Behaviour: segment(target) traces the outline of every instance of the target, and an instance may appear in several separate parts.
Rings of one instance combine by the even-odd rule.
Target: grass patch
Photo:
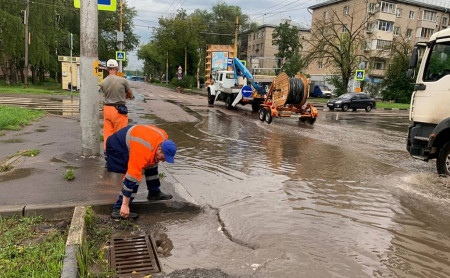
[[[33,110],[9,106],[4,106],[0,105],[0,130],[20,130],[21,127],[28,125],[33,121],[43,116],[46,112],[38,110]]]
[[[23,85],[6,85],[3,81],[0,85],[0,93],[23,94],[42,94],[65,95],[70,95],[70,92],[62,89],[62,84],[53,82],[48,82],[33,84],[29,84],[29,88],[24,88]]]
[[[12,170],[13,168],[13,166],[9,165],[2,164],[1,166],[0,164],[0,173],[2,172],[6,172]]]
[[[34,150],[29,150],[21,151],[13,155],[12,157],[20,155],[25,156],[32,157],[36,156],[41,152],[37,149],[32,149]]]
[[[79,266],[79,273],[81,278],[94,277],[110,277],[115,273],[109,270],[109,265],[106,254],[107,247],[105,243],[107,243],[112,233],[112,227],[108,225],[100,225],[101,221],[95,214],[90,206],[88,206],[86,212],[85,219],[87,235],[87,240],[80,249],[77,258]]]
[[[74,178],[75,180],[75,174],[73,170],[74,169],[70,169],[68,170],[67,170],[64,176],[65,179],[69,181],[73,180]]]
[[[52,222],[44,222],[41,217],[9,218],[2,218],[0,215],[0,269],[1,277],[60,277],[62,269],[67,235],[67,224],[62,227],[56,227]]]

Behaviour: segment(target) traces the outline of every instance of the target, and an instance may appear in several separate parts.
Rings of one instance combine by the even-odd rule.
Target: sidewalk
[[[21,156],[9,161],[14,168],[12,171],[0,173],[0,215],[27,215],[35,213],[61,218],[71,217],[74,206],[91,205],[104,213],[109,213],[120,192],[122,185],[122,175],[108,172],[104,167],[105,161],[103,157],[81,157],[81,130],[78,118],[58,116],[48,114],[33,124],[25,127],[19,131],[6,131],[4,136],[0,137],[0,161],[5,162],[5,158],[24,150],[38,149],[40,153],[34,157]],[[174,198],[169,201],[154,201],[150,202],[146,200],[147,190],[144,179],[141,183],[138,193],[134,202],[134,211],[141,212],[191,211],[199,209],[195,203],[186,201],[182,196],[189,197],[179,183],[171,177],[163,165],[160,165],[160,172],[165,173],[166,177],[162,182],[162,191],[173,194]],[[64,175],[68,169],[73,169],[76,178],[71,181],[65,180]]]

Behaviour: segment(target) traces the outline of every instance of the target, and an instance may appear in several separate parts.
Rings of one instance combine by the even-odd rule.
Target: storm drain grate
[[[155,245],[149,235],[141,235],[143,236],[138,236],[126,238],[117,238],[111,237],[110,244],[110,263],[111,269],[116,271],[119,276],[126,274],[128,275],[133,274],[144,274],[157,273],[161,271],[155,249]]]

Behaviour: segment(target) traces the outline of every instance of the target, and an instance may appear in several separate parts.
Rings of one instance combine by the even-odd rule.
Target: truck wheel
[[[211,95],[211,93],[208,89],[208,104],[212,105],[214,104],[215,96]]]
[[[261,108],[259,111],[259,119],[262,121],[266,120],[265,119],[266,114],[266,110],[265,108]]]
[[[315,123],[316,119],[317,118],[307,118],[307,122],[312,125]]]
[[[372,109],[372,105],[368,104],[370,105],[365,106],[367,107],[365,108],[366,112],[370,112]]]
[[[443,175],[450,176],[450,142],[446,142],[439,152],[436,162],[437,172],[441,175]]]
[[[347,112],[349,108],[350,107],[346,104],[342,106],[342,110],[343,112]]]
[[[271,111],[267,111],[265,115],[265,121],[269,124],[272,122],[273,118],[271,114]]]
[[[332,111],[334,110],[334,107],[329,107],[329,110]]]
[[[233,99],[231,95],[228,95],[226,99],[227,109],[231,110],[233,107],[232,108]]]
[[[257,112],[259,109],[259,105],[260,107],[259,103],[252,103],[252,110],[253,112]]]

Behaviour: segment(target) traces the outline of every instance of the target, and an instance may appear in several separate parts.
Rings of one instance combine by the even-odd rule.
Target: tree
[[[300,51],[302,46],[299,40],[299,33],[298,29],[294,26],[290,26],[289,22],[285,22],[276,27],[272,35],[272,43],[278,48],[278,52],[274,55],[279,58],[278,60],[278,67],[283,71],[290,76],[293,76],[306,66],[301,56]]]
[[[413,47],[409,39],[404,35],[394,39],[392,46],[390,65],[386,72],[385,78],[382,84],[385,88],[382,92],[383,100],[393,100],[396,102],[405,103],[409,103],[413,90],[413,86],[410,79],[406,75],[409,65],[409,56]]]
[[[365,9],[359,9],[353,5],[351,13],[343,14],[341,10],[330,9],[327,18],[323,18],[315,20],[311,28],[311,38],[308,45],[309,55],[309,60],[316,61],[322,61],[324,65],[330,66],[336,70],[336,74],[340,75],[340,79],[343,87],[347,90],[349,81],[353,76],[354,73],[361,61],[366,61],[369,59],[364,55],[364,51],[370,38],[365,31],[366,26],[373,15],[370,14],[364,17]]]

